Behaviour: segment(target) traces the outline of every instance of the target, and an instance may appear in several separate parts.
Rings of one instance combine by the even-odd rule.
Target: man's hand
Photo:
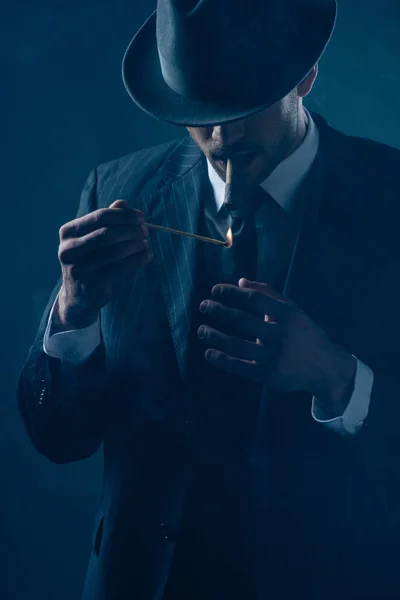
[[[144,223],[144,214],[140,211],[132,208],[123,200],[117,200],[108,208],[99,209],[63,225],[60,230],[60,242],[58,256],[62,271],[62,281],[53,320],[58,327],[66,329],[84,327],[96,321],[99,310],[110,301],[114,285],[138,269],[148,264],[152,259],[152,252],[148,244],[148,230]]]
[[[356,361],[352,356],[333,344],[325,333],[297,306],[268,285],[241,279],[238,287],[224,284],[213,286],[212,299],[202,302],[200,309],[211,325],[199,326],[198,335],[207,345],[206,358],[211,364],[226,371],[252,379],[280,392],[307,391],[314,395],[326,411],[332,416],[338,416],[344,412],[352,393],[356,369]]]

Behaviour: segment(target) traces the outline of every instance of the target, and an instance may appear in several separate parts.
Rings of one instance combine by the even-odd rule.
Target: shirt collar
[[[319,133],[317,127],[308,111],[304,108],[307,121],[307,130],[305,138],[298,148],[289,156],[281,162],[267,178],[260,184],[263,189],[269,193],[271,197],[287,211],[290,213],[293,207],[293,202],[296,193],[301,183],[308,172],[314,160],[318,150],[319,142]],[[225,189],[225,183],[216,172],[209,161],[207,159],[208,173],[209,177],[214,193],[217,212],[221,207],[224,201]]]

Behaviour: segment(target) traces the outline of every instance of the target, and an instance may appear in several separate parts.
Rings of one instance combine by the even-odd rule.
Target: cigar
[[[228,211],[233,218],[239,217],[242,218],[246,213],[247,207],[243,205],[243,187],[239,177],[235,176],[235,172],[232,165],[232,161],[230,159],[227,161],[225,183],[225,194],[223,207]]]
[[[232,211],[235,207],[234,204],[234,200],[232,190],[232,163],[230,159],[228,159],[226,168],[225,189],[224,206],[228,211]]]

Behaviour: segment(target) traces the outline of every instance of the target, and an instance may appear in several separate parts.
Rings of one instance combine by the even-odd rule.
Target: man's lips
[[[239,152],[233,152],[229,154],[214,154],[212,155],[215,160],[218,160],[226,162],[228,160],[235,160],[235,158],[239,158],[244,157],[251,155],[255,155],[255,151],[243,151]]]
[[[233,166],[241,169],[249,167],[252,163],[256,156],[255,152],[239,152],[229,156]],[[216,162],[225,169],[228,157],[222,158],[216,158]]]

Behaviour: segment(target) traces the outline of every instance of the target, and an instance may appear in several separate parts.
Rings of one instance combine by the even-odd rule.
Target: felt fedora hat
[[[220,124],[247,117],[264,109],[281,99],[294,89],[310,71],[324,52],[334,29],[337,9],[336,0],[158,0],[157,7],[132,39],[124,56],[122,69],[125,87],[136,104],[149,115],[166,122],[193,127]]]

